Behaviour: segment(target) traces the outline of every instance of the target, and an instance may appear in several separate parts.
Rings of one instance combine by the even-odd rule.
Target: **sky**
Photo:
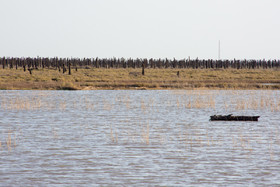
[[[220,40],[220,55],[222,59],[280,59],[280,0],[275,0],[0,0],[0,57],[34,57],[39,56],[43,57],[104,58],[171,58],[182,59],[190,57],[192,59],[218,59],[218,45]]]

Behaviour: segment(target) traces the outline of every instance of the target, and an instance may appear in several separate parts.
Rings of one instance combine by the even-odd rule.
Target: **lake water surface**
[[[210,186],[249,186],[280,186],[280,91],[205,91],[201,90],[193,91],[142,91],[0,91],[0,186],[140,186],[191,186],[195,185]],[[209,122],[210,114],[260,115],[259,122]]]

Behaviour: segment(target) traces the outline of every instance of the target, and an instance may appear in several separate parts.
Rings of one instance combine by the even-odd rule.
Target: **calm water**
[[[211,186],[215,185],[230,186],[248,185],[267,186],[280,186],[280,91],[0,91],[0,186],[96,186],[175,186],[200,185]],[[254,115],[261,115],[259,122],[209,122],[209,116],[215,114]]]

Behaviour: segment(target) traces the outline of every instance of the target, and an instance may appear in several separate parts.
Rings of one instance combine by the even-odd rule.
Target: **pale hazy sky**
[[[163,58],[195,58],[218,59],[218,41],[221,40],[221,58],[226,59],[264,59],[280,59],[280,0],[0,0],[0,56],[29,57],[41,56],[46,57],[102,57]]]

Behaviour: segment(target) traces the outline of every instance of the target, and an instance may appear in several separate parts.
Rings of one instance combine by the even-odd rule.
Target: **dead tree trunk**
[[[71,65],[70,61],[68,65],[69,73],[67,74],[71,75]]]
[[[63,64],[63,75],[66,71],[65,64]]]
[[[28,68],[28,70],[30,74],[31,75],[32,75],[32,71],[33,69],[32,68]]]

